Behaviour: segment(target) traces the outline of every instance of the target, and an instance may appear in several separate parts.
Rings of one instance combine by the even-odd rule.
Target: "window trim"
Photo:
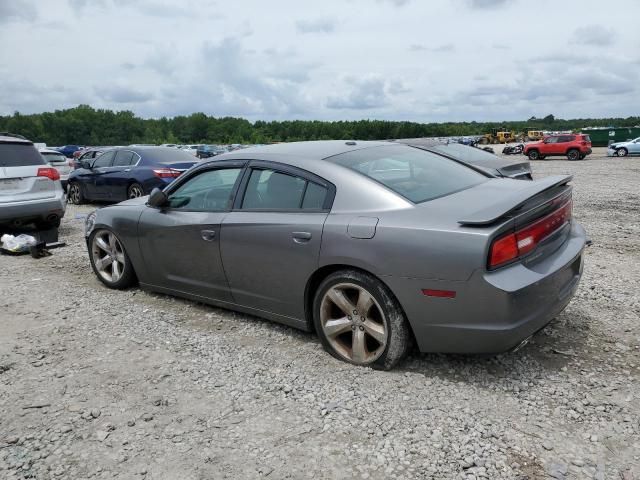
[[[240,185],[246,173],[246,161],[241,161],[230,160],[208,163],[197,167],[186,175],[181,176],[174,182],[169,185],[165,191],[167,198],[183,185],[192,179],[200,175],[210,171],[228,169],[240,169],[240,172],[235,182],[229,197],[230,201],[227,203],[227,207],[223,209],[211,210],[198,210],[178,208],[172,208],[168,206],[161,207],[161,211],[176,212],[219,213],[230,212],[235,202]]]
[[[241,183],[233,203],[232,211],[236,212],[266,212],[289,213],[326,213],[330,212],[335,198],[336,188],[334,184],[315,174],[306,170],[286,164],[272,161],[260,160],[250,160],[247,165],[244,172]],[[301,178],[306,181],[299,208],[292,209],[258,208],[246,209],[242,207],[250,176],[253,170],[268,170],[292,176]],[[302,205],[308,184],[308,181],[317,184],[327,189],[323,208],[317,209],[303,209]]]
[[[122,167],[127,168],[132,168],[137,167],[141,160],[141,156],[136,152],[132,150],[128,149],[118,149],[120,150],[116,150],[116,154],[112,162],[111,167],[116,168],[120,168]],[[115,160],[119,152],[125,152],[132,153],[136,158],[137,156],[137,160],[135,163],[131,163],[127,165],[114,165]]]

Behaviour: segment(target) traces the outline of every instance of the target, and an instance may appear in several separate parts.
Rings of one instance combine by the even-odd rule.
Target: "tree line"
[[[563,120],[550,115],[540,118],[533,117],[522,121],[488,122],[459,122],[425,123],[379,120],[333,121],[300,120],[284,121],[259,121],[251,122],[243,118],[210,116],[200,113],[169,118],[147,119],[139,117],[130,111],[114,111],[103,109],[95,109],[86,104],[74,108],[27,115],[16,112],[12,115],[0,116],[0,130],[20,134],[33,141],[54,145],[74,144],[83,145],[125,145],[135,143],[159,144],[164,143],[189,144],[204,143],[221,144],[240,143],[249,144],[307,140],[348,139],[370,140],[399,138],[482,135],[495,128],[518,132],[528,129],[561,131],[566,130],[578,130],[587,126],[609,126],[624,127],[640,125],[640,117],[594,119],[590,118]]]

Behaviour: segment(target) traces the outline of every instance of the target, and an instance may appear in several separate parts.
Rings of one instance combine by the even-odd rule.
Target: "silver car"
[[[38,150],[47,163],[58,171],[63,189],[66,191],[67,182],[70,173],[73,169],[73,160],[67,158],[63,154],[56,150],[46,148],[42,148]]]
[[[607,152],[607,156],[611,157],[616,156],[623,157],[629,155],[640,155],[640,137],[635,139],[622,142],[613,143],[608,146]]]
[[[151,195],[100,209],[87,217],[86,234],[91,265],[99,280],[110,288],[125,288],[138,281],[142,288],[175,295],[255,315],[306,330],[316,330],[325,348],[336,358],[359,365],[390,369],[405,355],[414,341],[422,352],[495,353],[517,348],[565,308],[576,290],[582,272],[585,231],[573,220],[571,176],[557,176],[531,181],[497,178],[437,153],[405,145],[383,142],[323,141],[272,145],[223,154],[190,169],[162,191],[155,188]]]
[[[0,136],[0,224],[18,227],[27,224],[35,223],[36,227],[46,229],[59,226],[66,209],[66,198],[60,180],[60,175],[56,169],[47,164],[31,141],[11,136]]]

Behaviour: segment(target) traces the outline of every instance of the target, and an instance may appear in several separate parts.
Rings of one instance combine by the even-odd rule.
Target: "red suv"
[[[542,141],[527,144],[523,150],[523,154],[528,156],[530,160],[534,160],[543,159],[548,156],[567,156],[568,160],[582,160],[588,155],[592,153],[592,145],[589,135],[581,134],[561,134],[557,135],[545,136]]]

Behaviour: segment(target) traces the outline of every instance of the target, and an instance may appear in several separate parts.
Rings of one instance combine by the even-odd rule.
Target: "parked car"
[[[73,154],[77,151],[82,149],[82,147],[77,145],[67,145],[60,147],[56,147],[55,149],[64,155],[68,158],[73,158]]]
[[[73,168],[73,160],[67,158],[63,154],[56,150],[45,148],[41,148],[39,151],[46,163],[53,167],[58,171],[63,189],[66,191],[68,177]]]
[[[510,178],[522,180],[532,180],[532,174],[529,161],[523,160],[512,160],[498,157],[492,153],[480,148],[468,146],[457,143],[444,143],[436,139],[424,138],[416,138],[412,139],[404,139],[396,140],[396,142],[402,143],[435,152],[449,157],[457,161],[465,163],[475,168],[480,168],[483,172],[495,177]]]
[[[573,296],[581,276],[585,233],[572,217],[571,176],[554,176],[530,182],[502,180],[435,152],[390,142],[321,141],[280,144],[228,153],[198,164],[163,190],[155,189],[148,198],[138,198],[94,211],[87,217],[85,231],[91,265],[98,279],[110,288],[126,288],[138,281],[142,287],[256,315],[306,330],[316,330],[326,350],[339,359],[355,364],[389,369],[405,355],[413,341],[425,352],[491,353],[517,348],[563,310]]]
[[[65,215],[66,199],[60,180],[60,176],[57,170],[46,163],[43,157],[31,142],[22,138],[4,135],[0,137],[0,224],[16,227],[28,224],[34,223],[37,228],[47,229],[59,226],[61,218]]]
[[[566,156],[570,160],[582,160],[588,155],[592,153],[592,145],[589,135],[583,134],[562,134],[546,136],[542,141],[525,144],[523,152],[524,155],[528,156],[530,160],[534,160],[543,159],[550,156]]]
[[[619,142],[609,145],[607,152],[607,156],[616,156],[623,157],[629,155],[640,155],[640,136],[638,138],[624,142]]]
[[[90,201],[118,201],[147,195],[155,187],[163,188],[197,162],[193,156],[179,150],[168,147],[117,147],[105,151],[94,159],[82,160],[80,168],[75,170],[69,175],[68,184],[68,190],[69,200],[75,204],[80,204]]]
[[[191,155],[196,156],[199,148],[203,146],[201,145],[186,145],[181,148],[181,150]]]

